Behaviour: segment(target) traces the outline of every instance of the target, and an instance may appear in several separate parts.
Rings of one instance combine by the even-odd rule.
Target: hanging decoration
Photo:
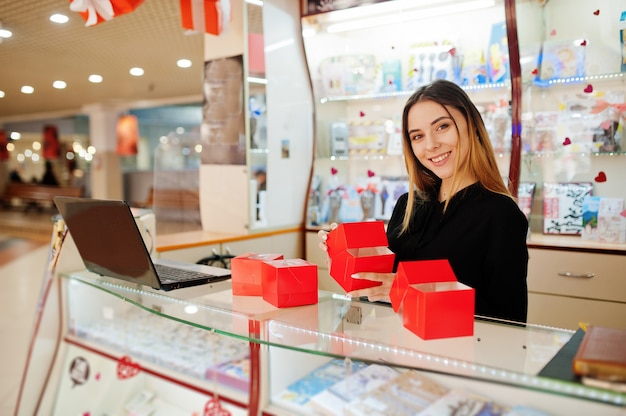
[[[85,26],[93,26],[106,21],[111,20],[115,17],[132,12],[143,3],[144,0],[70,0],[70,11],[77,12],[86,20]]]
[[[124,380],[129,379],[137,375],[142,370],[139,364],[133,361],[131,357],[127,356],[123,356],[118,360],[117,367],[117,378],[120,380]]]
[[[138,121],[137,117],[133,115],[124,115],[119,118],[117,124],[117,146],[116,150],[118,155],[123,156],[129,156],[136,155],[138,152],[139,132]]]
[[[61,146],[59,138],[58,130],[56,125],[44,125],[43,130],[43,155],[44,159],[48,160],[53,159],[58,159],[61,155]]]
[[[227,29],[232,17],[230,0],[180,0],[181,18],[182,28],[201,33],[206,33],[215,35],[219,35]]]
[[[6,132],[4,129],[0,129],[0,161],[8,160],[9,159],[9,155],[7,147],[8,141],[8,137]]]

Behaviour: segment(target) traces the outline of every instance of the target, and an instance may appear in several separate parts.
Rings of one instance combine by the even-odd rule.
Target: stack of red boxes
[[[361,279],[353,279],[351,275],[360,272],[369,272],[392,273],[395,255],[389,249],[383,221],[364,222],[342,223],[336,228],[329,232],[326,243],[330,260],[330,275],[346,292],[380,285],[382,283]]]
[[[278,308],[308,305],[318,303],[318,284],[317,265],[301,259],[284,259],[282,254],[264,254],[248,253],[232,258],[231,263],[231,275],[233,294],[247,296],[260,296],[269,303]]]
[[[475,291],[470,287],[458,282],[448,260],[424,260],[421,261],[400,262],[390,294],[393,310],[401,314],[404,326],[423,339],[431,339],[468,336],[473,336]]]

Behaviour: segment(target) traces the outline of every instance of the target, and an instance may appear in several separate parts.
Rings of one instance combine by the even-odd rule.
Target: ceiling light
[[[414,20],[430,18],[453,13],[461,13],[495,6],[495,0],[477,0],[463,3],[444,5],[444,6],[415,9],[409,12],[402,10],[398,13],[342,22],[330,25],[325,29],[329,33],[335,33],[368,28],[376,26],[398,23]]]
[[[11,31],[6,29],[2,29],[2,25],[0,23],[0,38],[9,38],[12,36],[12,32]]]
[[[50,16],[50,21],[61,24],[67,23],[69,20],[68,16],[62,14],[58,14],[58,13]]]
[[[192,64],[191,60],[187,59],[181,59],[177,61],[177,66],[181,68],[188,68],[192,66]]]
[[[141,76],[144,74],[144,70],[142,68],[136,67],[134,67],[130,69],[129,73],[134,76]]]
[[[6,97],[5,96],[5,92],[1,90],[0,91],[0,98]]]
[[[19,140],[21,138],[21,134],[19,132],[13,131],[15,132],[11,132],[10,135],[11,140]]]
[[[103,81],[103,77],[101,75],[95,74],[93,74],[89,76],[88,80],[93,83],[100,83]]]
[[[67,86],[66,82],[59,80],[57,80],[53,82],[52,86],[57,89],[65,89]]]
[[[25,94],[32,94],[34,91],[34,87],[26,85],[21,87],[21,92]]]

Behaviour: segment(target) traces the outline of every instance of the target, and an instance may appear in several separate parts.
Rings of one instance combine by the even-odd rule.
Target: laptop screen
[[[65,222],[87,270],[100,275],[112,277],[156,288],[160,287],[151,258],[147,250],[132,213],[126,202],[117,200],[102,200],[82,198],[60,197],[55,197],[54,201]]]

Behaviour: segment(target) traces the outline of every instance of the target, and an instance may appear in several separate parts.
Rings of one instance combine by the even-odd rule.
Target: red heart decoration
[[[101,376],[100,372],[99,374],[98,372],[95,376],[95,380],[98,381],[100,380]]]
[[[606,179],[606,174],[602,171],[600,171],[596,177],[595,176],[594,180],[599,183],[604,182],[606,182],[607,178]]]
[[[389,80],[388,83],[390,85],[394,84],[393,83],[393,80]]]
[[[532,72],[533,75],[537,75],[538,74],[538,70],[536,67]]]
[[[140,367],[138,363],[133,362],[129,356],[124,356],[119,359],[117,366],[117,375],[118,379],[122,380],[129,379],[137,375],[140,371]]]
[[[217,398],[214,398],[209,400],[206,404],[203,412],[203,416],[229,416],[232,414],[226,409],[222,408],[221,404]]]
[[[413,71],[414,72],[416,73],[420,71],[419,70],[418,68],[414,68]]]
[[[566,146],[571,144],[571,141],[569,137],[566,137],[563,142],[562,144],[565,146]]]
[[[336,175],[338,172],[338,170],[336,168],[332,167],[331,168],[331,173],[332,175]]]
[[[359,114],[360,117],[364,117],[365,115],[366,114],[362,111],[360,111]]]
[[[452,48],[449,50],[449,54],[454,57],[456,54],[456,48]]]
[[[600,10],[598,9],[594,11],[593,14],[597,16],[600,14]]]
[[[367,174],[369,178],[370,176],[370,178],[376,175],[375,174],[371,169],[370,171],[368,168]]]
[[[88,411],[86,412],[84,412],[82,416],[90,416],[90,412]]]
[[[557,31],[553,29],[550,33],[550,36],[555,36],[557,32],[555,32]]]
[[[584,46],[583,47],[587,45],[587,41],[585,40],[583,40],[580,45],[580,46]]]
[[[593,86],[590,84],[589,84],[585,87],[584,91],[585,93],[589,93],[593,92]]]
[[[625,210],[621,212],[620,215],[620,216],[625,217],[626,217],[626,210]]]

